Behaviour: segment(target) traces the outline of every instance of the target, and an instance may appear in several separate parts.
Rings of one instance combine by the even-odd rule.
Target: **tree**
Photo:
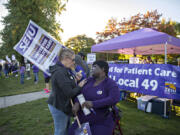
[[[175,30],[177,35],[180,36],[180,23],[178,22],[176,22],[175,26]]]
[[[123,18],[119,23],[116,18],[111,18],[108,22],[106,26],[104,31],[95,33],[97,35],[96,39],[98,42],[99,43],[113,38],[127,33],[136,30],[143,28],[152,28],[162,32],[164,32],[173,36],[176,36],[175,27],[175,22],[171,21],[172,20],[167,21],[164,19],[160,20],[160,19],[162,15],[157,12],[157,10],[156,10],[149,12],[148,10],[145,14],[141,14],[139,13],[133,16],[132,15],[129,19]]]
[[[77,53],[81,51],[81,52],[85,52],[86,53],[91,52],[91,46],[95,44],[95,42],[93,38],[88,37],[85,35],[77,35],[77,36],[70,38],[65,42],[65,47],[66,45],[69,49],[70,48],[76,52],[74,53]]]
[[[175,24],[177,24],[171,20],[167,21],[164,19],[161,20],[160,17],[161,19],[162,14],[158,13],[157,10],[155,10],[150,12],[148,11],[144,14],[139,13],[133,16],[132,15],[129,19],[123,18],[119,23],[116,18],[111,18],[108,22],[106,26],[104,31],[100,32],[96,32],[97,37],[96,38],[97,42],[99,43],[113,38],[127,33],[130,32],[143,28],[152,28],[162,32],[164,32],[173,36],[176,36]],[[121,55],[120,54],[120,58],[125,58],[125,56]]]
[[[5,27],[4,28],[0,34],[2,35],[2,47],[0,48],[0,53],[3,57],[5,55],[18,54],[13,50],[13,46],[20,40],[23,35],[28,24],[29,20],[32,20],[48,32],[58,40],[61,41],[61,38],[59,37],[59,33],[62,32],[62,28],[61,28],[59,23],[57,23],[55,18],[57,14],[60,15],[65,9],[66,4],[67,0],[17,0],[9,0],[7,4],[4,6],[8,9],[9,13],[8,15],[4,17],[2,23],[3,23]],[[4,52],[2,51],[1,50],[5,50]]]

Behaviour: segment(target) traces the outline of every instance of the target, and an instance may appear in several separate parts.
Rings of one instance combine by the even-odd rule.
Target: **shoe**
[[[52,91],[48,89],[48,93],[50,93]]]
[[[43,90],[46,92],[44,93],[49,93],[49,90],[45,88]]]

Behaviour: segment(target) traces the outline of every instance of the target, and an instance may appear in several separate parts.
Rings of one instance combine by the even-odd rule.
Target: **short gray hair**
[[[59,59],[60,61],[67,57],[71,57],[70,58],[74,55],[75,55],[74,51],[70,49],[66,48],[61,48],[60,52],[59,53]]]

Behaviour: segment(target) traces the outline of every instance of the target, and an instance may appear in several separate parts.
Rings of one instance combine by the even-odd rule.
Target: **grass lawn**
[[[2,109],[0,109],[0,134],[3,135],[53,135],[53,121],[50,113],[48,109],[46,101],[48,99],[41,99],[39,100],[22,104]],[[131,102],[127,101],[122,101],[118,104],[118,108],[119,106],[123,112],[123,116],[121,120],[121,127],[123,131],[124,135],[180,135],[180,117],[179,117],[172,115],[169,119],[165,119],[160,116],[146,113],[137,109],[137,107],[136,103]]]
[[[23,104],[17,105],[10,107],[2,109],[0,109],[0,134],[3,135],[49,135],[53,133],[53,121],[50,113],[48,109],[46,101],[48,99],[40,99],[42,100],[37,100],[32,102],[28,102]]]
[[[27,81],[25,77],[25,82],[22,86],[22,84],[20,84],[20,76],[16,77],[10,76],[12,77],[7,78],[3,77],[0,77],[0,97],[5,96],[15,95],[20,94],[33,92],[40,91],[45,87],[44,78],[42,72],[39,72],[39,83],[35,85],[34,82],[34,77],[32,71],[31,74],[31,78],[32,79],[28,80]]]

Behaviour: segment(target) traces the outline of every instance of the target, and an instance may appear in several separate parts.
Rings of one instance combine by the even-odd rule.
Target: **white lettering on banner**
[[[41,44],[43,47],[46,47],[46,45],[48,42],[48,41],[45,37],[43,41]]]
[[[23,49],[24,52],[26,48],[26,44],[23,43],[25,42],[21,42],[19,46],[19,48]]]
[[[115,67],[114,70],[115,73],[122,73],[123,72],[123,68],[121,68]]]
[[[157,76],[168,77],[172,77],[176,78],[177,76],[176,72],[168,70],[161,70],[160,68],[156,68],[154,71],[154,74]]]
[[[34,35],[35,37],[36,31],[37,30],[33,29],[35,28],[30,25],[30,29],[27,31],[27,35],[29,38],[30,40]]]
[[[30,42],[33,38],[34,35],[35,37],[36,31],[30,24],[29,30],[28,28],[27,32],[24,37],[21,43],[20,44],[19,48],[23,49],[24,52],[25,50],[28,46]]]
[[[152,75],[152,69],[143,69],[133,68],[131,69],[127,67],[124,68],[124,73],[131,74],[145,75]]]
[[[27,46],[30,42],[29,38],[25,36],[23,39],[23,43],[27,44]]]
[[[110,67],[109,70],[109,72],[113,72],[113,67]]]
[[[118,85],[123,86],[134,88],[139,88],[139,78],[137,78],[134,80],[119,78],[117,82]],[[156,91],[158,87],[158,82],[159,81],[155,80],[144,79],[141,84],[142,88],[143,86],[145,90],[147,90]],[[115,81],[116,81],[115,78],[116,80],[116,76],[108,76],[111,78]]]
[[[114,79],[112,80],[116,81],[116,76],[113,76],[113,78],[110,74],[109,77],[109,78]]]
[[[124,79],[120,78],[117,83],[121,86],[123,85],[127,87],[131,87],[138,88],[139,79],[137,78],[134,80]]]
[[[47,49],[49,49],[52,43],[52,40],[50,40],[47,45],[46,48]]]
[[[143,86],[147,91],[151,85],[152,89],[150,90],[155,91],[157,89],[158,85],[158,84],[157,80],[150,80],[149,82],[149,79],[145,79],[142,83],[141,86]]]

